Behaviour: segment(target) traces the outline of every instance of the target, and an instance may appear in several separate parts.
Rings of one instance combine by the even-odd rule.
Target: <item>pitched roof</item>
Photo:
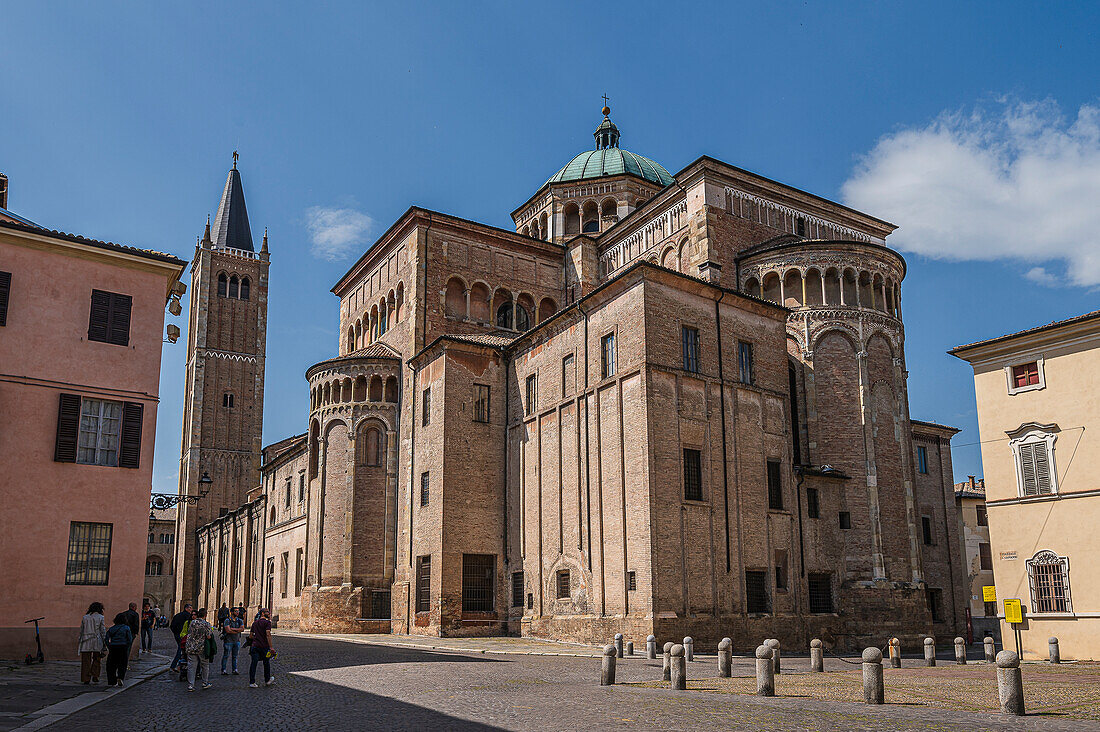
[[[36,223],[18,215],[4,208],[0,207],[0,220],[8,220],[32,226],[39,227]]]
[[[263,448],[264,465],[265,467],[278,460],[285,455],[305,445],[307,433],[297,435],[282,439]]]
[[[1100,317],[1100,310],[1095,310],[1084,314],[1012,333],[955,347],[947,353],[958,356],[960,352],[976,347],[995,343],[1056,328],[1090,320]]]
[[[186,264],[186,261],[167,253],[91,239],[82,236],[44,228],[44,227],[0,219],[0,228],[4,228],[43,235],[48,235],[58,239],[103,249],[117,251],[182,266]]]
[[[250,251],[254,251],[253,242],[248,219],[240,174],[234,162],[234,166],[229,172],[214,224],[212,240],[216,247]]]
[[[522,334],[503,331],[494,331],[494,332],[482,334],[448,334],[444,337],[449,340],[499,348],[505,347],[509,345],[515,340],[519,338]]]

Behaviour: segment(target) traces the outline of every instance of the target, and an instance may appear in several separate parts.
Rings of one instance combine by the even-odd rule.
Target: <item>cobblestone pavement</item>
[[[1071,730],[1096,729],[1095,722],[1070,721],[1057,713],[1021,718],[900,703],[877,707],[809,697],[765,699],[732,693],[712,681],[702,690],[677,692],[640,685],[660,677],[660,662],[637,657],[620,661],[617,686],[598,687],[599,661],[591,658],[490,653],[460,653],[302,637],[277,637],[276,685],[249,690],[246,676],[213,677],[214,689],[189,693],[166,673],[79,713],[48,729],[65,730],[172,730],[206,728],[280,730],[442,729],[481,730],[504,729],[575,730],[579,729],[694,730],[705,728],[791,730]],[[689,678],[715,675],[714,657],[689,663]],[[917,677],[951,669],[912,670]],[[792,672],[805,659],[789,659]],[[750,659],[738,659],[737,668],[745,670]],[[796,679],[796,674],[783,674],[781,683]],[[847,678],[853,671],[826,675]],[[1074,670],[1053,671],[1072,677]]]

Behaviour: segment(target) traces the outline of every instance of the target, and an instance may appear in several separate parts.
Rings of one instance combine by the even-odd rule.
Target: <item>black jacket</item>
[[[182,611],[173,616],[169,626],[174,635],[179,639],[183,629],[184,624],[191,618],[191,613],[184,611]]]
[[[135,611],[127,609],[129,610],[122,612],[125,618],[125,622],[130,628],[134,638],[138,638],[140,634],[140,615]]]

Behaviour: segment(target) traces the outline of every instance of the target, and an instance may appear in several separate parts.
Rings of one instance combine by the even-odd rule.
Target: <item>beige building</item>
[[[901,299],[905,261],[885,243],[892,224],[714,159],[702,157],[676,173],[619,146],[620,133],[605,108],[592,148],[575,156],[512,213],[512,231],[413,206],[377,240],[332,288],[340,303],[338,354],[307,369],[310,408],[303,450],[254,475],[265,501],[249,605],[271,601],[285,621],[306,630],[458,635],[519,634],[597,642],[622,632],[634,639],[692,636],[708,644],[728,634],[742,650],[773,636],[796,648],[819,636],[831,647],[854,648],[897,634],[915,651],[922,635],[955,636],[965,629],[965,584],[951,476],[949,427],[909,420]],[[197,574],[202,589],[225,586],[218,568],[236,543],[223,535],[233,509],[198,530],[200,551],[214,552]]]
[[[1100,517],[1100,494],[1095,477],[1100,467],[1100,447],[1090,435],[1100,431],[1100,310],[1078,317],[952,349],[951,353],[973,365],[986,494],[992,562],[1002,620],[1001,631],[1006,647],[1014,649],[1013,629],[1003,622],[1005,599],[1020,599],[1026,612],[1020,628],[1024,658],[1046,657],[1048,637],[1060,638],[1062,659],[1095,659],[1100,657],[1100,573],[1091,565],[1098,545],[1096,527]]]
[[[148,600],[153,607],[159,607],[164,614],[169,614],[174,608],[175,580],[174,576],[175,558],[175,544],[177,509],[172,507],[159,511],[151,512],[149,519],[149,531],[145,570],[144,599]]]
[[[965,565],[967,569],[968,617],[972,642],[982,643],[987,635],[1000,642],[1000,627],[997,600],[985,600],[985,587],[995,587],[984,479],[969,476],[966,482],[958,483],[954,486],[957,511],[961,527]]]

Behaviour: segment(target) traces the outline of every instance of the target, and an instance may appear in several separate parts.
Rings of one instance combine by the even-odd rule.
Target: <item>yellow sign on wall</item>
[[[1004,604],[1005,616],[1006,622],[1013,624],[1018,624],[1023,622],[1021,599],[1005,599]]]
[[[983,601],[988,602],[992,602],[997,600],[995,586],[983,586]]]

